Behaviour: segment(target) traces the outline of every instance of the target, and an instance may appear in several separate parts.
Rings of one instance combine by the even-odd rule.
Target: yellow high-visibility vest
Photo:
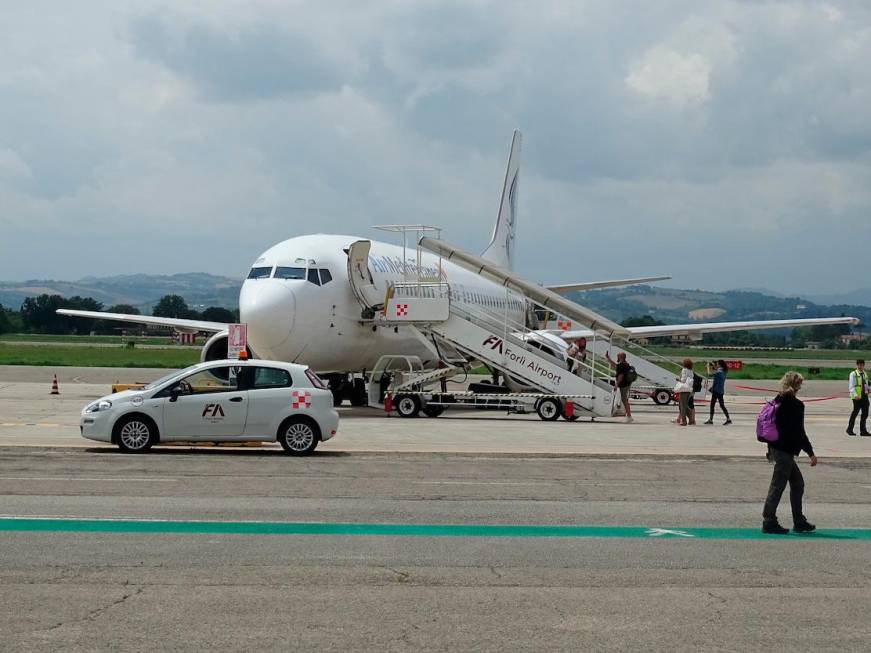
[[[857,400],[861,399],[863,395],[867,394],[866,391],[867,381],[866,372],[856,369],[851,374],[856,374],[856,382],[851,391],[851,397],[853,400]]]

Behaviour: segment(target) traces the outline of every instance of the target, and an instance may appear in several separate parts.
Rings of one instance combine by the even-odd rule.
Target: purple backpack
[[[756,433],[758,442],[770,443],[777,442],[779,438],[776,422],[776,414],[780,404],[776,399],[765,403],[757,417]]]

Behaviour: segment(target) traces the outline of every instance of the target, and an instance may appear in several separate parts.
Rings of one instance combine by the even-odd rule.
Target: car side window
[[[290,387],[293,385],[291,375],[285,370],[276,368],[260,367],[256,367],[251,388],[255,390],[262,389]]]
[[[202,370],[183,378],[174,385],[180,386],[182,395],[190,395],[207,394],[237,391],[237,383],[235,374],[231,375],[229,366],[210,368]]]

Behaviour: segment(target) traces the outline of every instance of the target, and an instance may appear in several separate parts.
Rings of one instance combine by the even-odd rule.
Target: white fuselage
[[[408,328],[379,327],[361,318],[362,306],[353,293],[349,280],[347,248],[360,237],[317,234],[288,239],[267,250],[254,263],[253,268],[271,268],[269,276],[245,279],[240,294],[240,320],[247,324],[249,345],[258,357],[306,364],[318,372],[350,372],[371,369],[380,356],[389,354],[418,355],[426,362],[433,355]],[[417,250],[371,240],[369,267],[375,286],[383,298],[390,283],[418,280],[418,264],[422,276],[436,276],[441,264],[441,278],[451,286],[451,303],[472,312],[490,314],[513,325],[524,325],[526,305],[523,297],[427,252],[417,262]],[[331,280],[320,285],[309,280],[311,269],[328,270]],[[284,275],[298,278],[277,278],[278,268],[285,268]]]

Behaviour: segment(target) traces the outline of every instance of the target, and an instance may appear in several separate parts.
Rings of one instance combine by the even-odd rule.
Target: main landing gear
[[[365,379],[361,378],[355,378],[349,374],[331,374],[325,376],[333,396],[333,402],[334,406],[340,406],[346,400],[353,406],[366,406],[368,401]]]

